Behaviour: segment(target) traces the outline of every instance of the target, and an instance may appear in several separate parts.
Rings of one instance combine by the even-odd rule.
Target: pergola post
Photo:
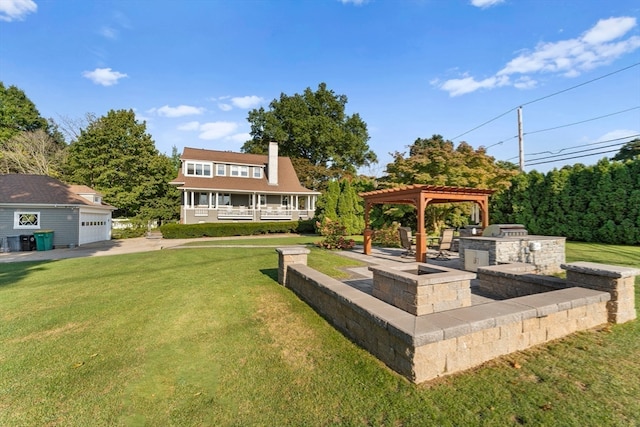
[[[365,222],[365,228],[363,234],[364,240],[363,245],[364,243],[364,255],[371,255],[372,237],[373,232],[370,228],[369,221],[369,215],[371,207],[371,203],[366,203],[365,206],[364,218]]]
[[[422,197],[418,197],[416,201],[417,216],[416,237],[416,262],[424,262],[426,258],[427,250],[427,239],[425,227],[425,210],[429,200]]]

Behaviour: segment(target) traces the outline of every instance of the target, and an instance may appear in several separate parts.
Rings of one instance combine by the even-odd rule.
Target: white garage
[[[102,241],[111,239],[111,211],[98,211],[90,209],[81,208],[79,214],[79,245]]]

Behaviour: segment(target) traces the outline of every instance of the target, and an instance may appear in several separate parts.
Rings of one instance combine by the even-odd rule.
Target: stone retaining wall
[[[416,316],[314,270],[303,264],[290,264],[288,268],[285,285],[316,310],[340,331],[377,357],[392,369],[417,383],[470,368],[502,355],[521,350],[582,330],[589,329],[607,322],[607,302],[610,298],[609,293],[576,287],[424,315]]]
[[[550,276],[535,275],[536,267],[530,264],[520,263],[514,263],[485,267],[480,267],[477,272],[478,286],[481,291],[498,297],[507,298],[512,298],[555,290],[562,289],[569,287],[565,280]]]

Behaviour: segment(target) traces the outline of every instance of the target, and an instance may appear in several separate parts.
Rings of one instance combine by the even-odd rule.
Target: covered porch
[[[184,190],[181,211],[182,223],[189,224],[206,222],[231,221],[243,220],[250,221],[291,220],[306,219],[313,217],[315,210],[316,194],[271,194],[251,192],[200,191]]]
[[[427,234],[425,228],[425,209],[430,204],[465,202],[472,202],[478,204],[483,228],[489,226],[489,209],[488,198],[496,190],[460,187],[440,186],[416,184],[407,186],[360,193],[364,200],[365,208],[364,254],[371,255],[371,241],[372,231],[370,227],[370,211],[372,206],[378,204],[407,204],[415,206],[417,211],[416,240],[416,261],[424,262],[427,251]]]

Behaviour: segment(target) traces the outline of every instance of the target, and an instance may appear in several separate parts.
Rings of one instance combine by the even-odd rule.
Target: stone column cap
[[[640,275],[640,269],[628,267],[581,261],[582,262],[576,262],[564,264],[561,264],[561,268],[565,270],[580,273],[596,275],[608,277],[619,278],[631,277]]]
[[[276,248],[276,252],[283,255],[296,255],[309,254],[310,250],[306,248],[302,247],[283,247],[281,248]]]

